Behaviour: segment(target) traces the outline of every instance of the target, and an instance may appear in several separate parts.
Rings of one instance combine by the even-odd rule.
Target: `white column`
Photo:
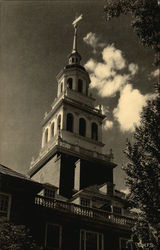
[[[45,141],[45,129],[43,129],[42,134],[42,149],[44,147]]]
[[[79,159],[75,164],[75,169],[74,184],[74,189],[76,190],[80,190],[80,174],[81,160]]]
[[[48,127],[48,142],[51,138],[51,123]]]

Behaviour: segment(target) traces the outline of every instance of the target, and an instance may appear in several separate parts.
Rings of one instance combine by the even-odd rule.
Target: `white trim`
[[[47,246],[47,226],[50,225],[56,226],[59,227],[59,246],[58,250],[61,250],[62,244],[62,226],[59,224],[54,223],[46,222],[45,229],[45,239],[44,244],[45,242],[45,248],[54,250],[56,248],[48,247]]]

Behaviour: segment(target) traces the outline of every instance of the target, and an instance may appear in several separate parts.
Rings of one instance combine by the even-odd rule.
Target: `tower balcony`
[[[93,142],[91,139],[80,136],[64,130],[61,130],[59,135],[57,135],[50,140],[41,150],[37,158],[35,160],[33,157],[30,165],[30,169],[32,169],[42,163],[45,158],[45,160],[50,157],[58,151],[73,155],[78,158],[82,158],[87,159],[89,158],[93,160],[99,160],[105,162],[112,162],[113,156],[111,153],[107,154],[103,154],[101,153],[103,145],[102,143],[98,142]],[[74,142],[73,140],[74,137]]]

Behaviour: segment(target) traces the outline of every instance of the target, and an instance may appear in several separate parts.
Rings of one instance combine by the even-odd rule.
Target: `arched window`
[[[73,132],[73,124],[74,118],[72,114],[70,113],[67,114],[67,119],[66,130],[72,132]]]
[[[61,127],[61,115],[59,115],[57,121],[57,129],[59,130]]]
[[[52,123],[51,128],[51,135],[53,138],[54,134],[54,123]]]
[[[63,91],[63,81],[60,86],[60,90],[62,94]]]
[[[84,118],[80,118],[79,121],[79,135],[84,136],[86,135],[86,122]]]
[[[48,129],[46,129],[45,134],[45,143],[49,142],[48,141]]]
[[[72,87],[73,79],[71,78],[70,77],[67,81],[67,87],[71,89],[72,89]]]
[[[98,125],[97,124],[93,122],[92,124],[91,131],[91,136],[93,140],[98,140]]]
[[[83,81],[80,79],[78,79],[78,92],[82,93],[83,89]]]

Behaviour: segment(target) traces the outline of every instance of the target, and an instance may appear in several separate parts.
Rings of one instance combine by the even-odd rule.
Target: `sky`
[[[67,63],[68,56],[71,52],[73,39],[73,29],[72,22],[77,14],[83,14],[83,19],[80,24],[78,36],[78,50],[82,57],[81,64],[85,66],[91,77],[90,91],[97,100],[96,105],[101,104],[107,117],[103,125],[103,141],[106,145],[104,149],[104,153],[108,153],[111,147],[117,167],[114,171],[114,180],[118,189],[125,189],[124,183],[125,175],[123,172],[122,167],[127,161],[123,152],[127,138],[132,139],[135,127],[140,121],[140,113],[148,98],[152,97],[153,89],[153,83],[156,79],[157,72],[155,67],[152,65],[154,56],[152,50],[141,45],[136,35],[133,31],[130,24],[131,20],[131,16],[122,16],[119,18],[115,18],[108,22],[105,21],[103,9],[104,1],[99,0],[91,1],[20,1],[9,0],[0,2],[1,13],[0,36],[1,51],[0,58],[0,163],[6,166],[26,174],[33,156],[37,156],[40,150],[42,129],[42,121],[45,112],[50,110],[50,107],[56,95],[57,84],[56,80],[56,76]]]

